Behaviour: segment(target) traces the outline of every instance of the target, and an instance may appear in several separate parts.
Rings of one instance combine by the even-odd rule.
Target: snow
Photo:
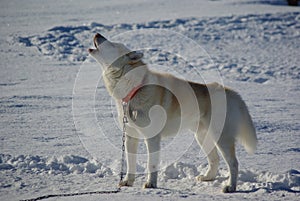
[[[108,195],[89,195],[51,198],[47,200],[210,200],[214,199],[227,200],[298,200],[300,189],[300,123],[299,85],[300,73],[299,60],[300,42],[300,8],[286,6],[286,2],[281,0],[267,1],[252,0],[242,1],[235,0],[145,1],[130,0],[126,1],[98,1],[94,0],[87,2],[71,1],[45,1],[29,0],[25,2],[13,1],[1,1],[0,38],[1,63],[0,86],[0,147],[0,200],[14,200],[38,197],[42,195],[116,189],[119,179],[121,151],[121,131],[116,122],[116,113],[114,104],[105,89],[101,77],[101,69],[87,53],[86,49],[92,46],[92,38],[95,33],[99,32],[111,39],[123,42],[133,49],[139,49],[144,52],[145,60],[159,70],[168,71],[179,76],[200,82],[207,81],[218,81],[238,91],[246,102],[256,126],[259,143],[255,155],[248,155],[240,145],[236,146],[240,166],[237,192],[232,194],[223,194],[221,190],[228,176],[225,163],[221,162],[219,173],[215,181],[205,183],[195,181],[195,176],[206,171],[207,165],[205,157],[189,132],[163,142],[162,164],[159,174],[158,189],[142,189],[146,171],[145,146],[140,143],[137,169],[139,173],[133,188],[123,188],[120,193]],[[178,143],[184,145],[182,149],[177,148]]]

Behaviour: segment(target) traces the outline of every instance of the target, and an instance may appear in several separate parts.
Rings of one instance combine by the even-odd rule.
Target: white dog
[[[168,74],[161,74],[149,70],[147,66],[142,60],[143,54],[135,51],[131,51],[122,44],[109,41],[100,34],[96,34],[94,38],[94,44],[96,49],[89,49],[90,55],[96,59],[101,65],[103,69],[103,78],[108,91],[115,100],[117,105],[120,121],[123,116],[122,104],[124,101],[128,105],[125,112],[129,119],[126,138],[127,172],[125,179],[118,185],[123,186],[132,186],[135,180],[136,162],[138,139],[142,137],[145,141],[148,151],[148,179],[144,186],[146,188],[156,188],[159,161],[160,141],[162,137],[175,134],[180,130],[187,128],[193,131],[197,141],[207,155],[209,166],[205,175],[200,175],[196,178],[201,181],[209,181],[214,180],[217,174],[219,162],[218,150],[228,165],[230,175],[228,184],[224,187],[223,192],[234,192],[236,188],[238,172],[238,163],[235,153],[235,141],[239,140],[250,154],[256,150],[257,140],[254,126],[245,103],[237,93],[216,83],[206,85],[197,83],[190,82],[180,79]]]

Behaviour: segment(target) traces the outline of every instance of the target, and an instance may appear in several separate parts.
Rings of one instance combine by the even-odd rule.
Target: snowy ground
[[[120,163],[121,132],[115,122],[115,110],[101,80],[100,69],[97,65],[87,54],[86,49],[92,46],[92,38],[95,33],[99,32],[110,38],[124,42],[133,49],[148,48],[144,49],[145,59],[150,64],[168,66],[168,71],[201,82],[206,74],[208,80],[221,81],[214,73],[220,72],[223,83],[239,91],[248,105],[257,129],[259,144],[256,154],[248,155],[240,145],[237,150],[240,166],[237,193],[226,195],[220,192],[227,178],[227,169],[222,161],[217,181],[202,183],[194,181],[195,176],[206,171],[207,163],[204,156],[189,134],[179,138],[188,147],[178,156],[168,145],[169,141],[164,142],[163,147],[167,150],[163,157],[173,162],[161,170],[158,185],[162,188],[145,190],[141,188],[145,178],[144,174],[138,175],[134,188],[123,188],[120,194],[53,198],[48,200],[210,200],[214,199],[229,200],[298,200],[300,193],[300,106],[299,101],[300,58],[300,12],[299,7],[289,7],[281,0],[267,1],[252,0],[244,1],[233,0],[205,1],[145,1],[90,1],[89,3],[73,1],[45,1],[29,0],[25,2],[13,0],[0,2],[1,19],[0,44],[1,71],[0,78],[0,200],[25,199],[49,194],[107,190],[114,190],[118,182],[118,174]],[[78,72],[90,69],[84,78],[100,80],[96,87],[95,104],[92,99],[73,95],[73,90]],[[83,132],[73,116],[74,99],[80,111],[92,105],[96,112],[87,112],[87,120],[95,121],[100,135],[90,135]],[[201,46],[205,51],[193,52],[188,43],[179,44],[177,34],[187,37]],[[145,169],[145,160],[139,157],[138,171],[143,173]],[[192,57],[186,62],[180,56],[187,52]],[[145,146],[140,144],[140,154],[145,153]],[[139,33],[137,38],[123,33]],[[86,80],[77,79],[77,84]],[[162,35],[168,33],[167,38]]]

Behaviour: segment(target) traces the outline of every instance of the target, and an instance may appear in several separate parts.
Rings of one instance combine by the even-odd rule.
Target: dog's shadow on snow
[[[255,187],[251,189],[247,190],[241,190],[237,189],[233,194],[239,194],[237,193],[245,194],[254,193],[260,191],[264,191],[268,193],[270,193],[280,191],[290,193],[300,193],[300,191],[298,190],[294,190],[289,187],[285,184],[281,182],[268,182],[267,185],[267,187]],[[175,192],[181,195],[183,196],[181,197],[186,197],[198,194],[195,192],[187,191],[176,189],[160,187],[159,187],[155,189],[163,191],[165,192],[161,192],[162,195],[171,193],[175,193]],[[228,177],[218,176],[216,179],[220,185],[225,183],[228,179]]]
[[[254,193],[258,191],[263,190],[268,193],[270,193],[278,191],[286,192],[291,193],[300,193],[300,191],[294,190],[287,188],[280,188],[276,189],[267,187],[257,187],[259,188],[255,188],[248,190],[238,190],[233,193],[243,193],[247,194],[250,193]]]
[[[252,189],[246,190],[238,190],[234,193],[254,193],[258,191],[264,191],[268,193],[270,193],[278,191],[286,192],[291,193],[300,193],[300,191],[298,190],[293,190],[291,186],[287,186],[285,183],[281,182],[267,182],[266,186],[258,187],[253,187]]]

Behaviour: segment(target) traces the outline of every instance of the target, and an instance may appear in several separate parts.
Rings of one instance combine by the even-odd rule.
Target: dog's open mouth
[[[87,50],[90,52],[88,53],[91,53],[97,49],[99,49],[99,45],[100,45],[104,42],[108,40],[103,36],[101,34],[97,33],[94,37],[93,42],[96,49],[91,48]]]

